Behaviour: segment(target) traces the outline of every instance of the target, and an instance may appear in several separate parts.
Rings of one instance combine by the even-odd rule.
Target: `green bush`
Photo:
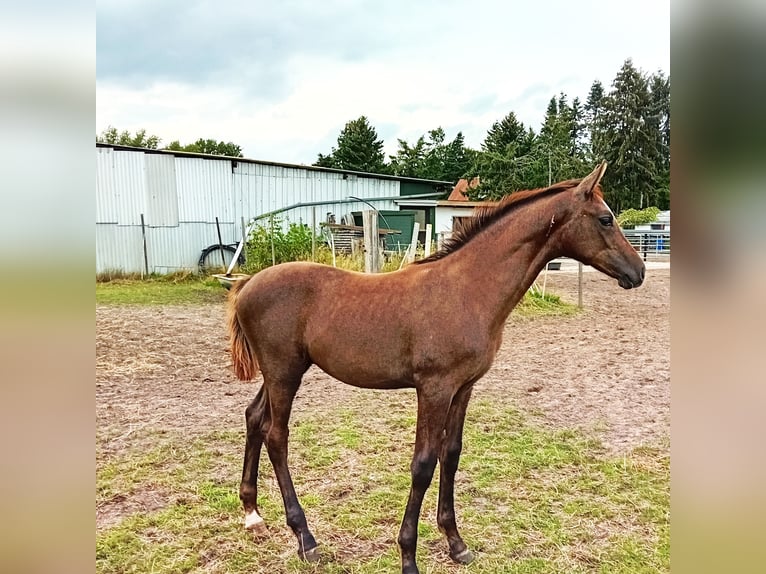
[[[312,261],[312,232],[309,226],[301,223],[293,223],[276,217],[252,229],[245,248],[246,262],[242,272],[253,274],[272,265],[272,239],[273,245],[274,265],[291,261]],[[360,252],[355,255],[336,253],[334,263],[336,267],[356,271],[364,271],[364,255]],[[316,236],[314,262],[333,266],[333,256],[332,251],[325,238],[321,236]],[[399,269],[404,254],[389,254],[382,261],[381,272],[389,272]],[[283,222],[288,222],[287,230],[284,229]]]
[[[659,208],[652,206],[641,210],[637,210],[632,208],[622,211],[616,219],[621,227],[624,227],[648,224],[654,222],[660,212]]]
[[[310,260],[312,253],[312,231],[308,225],[301,223],[295,223],[285,219],[288,223],[286,232],[281,218],[273,217],[267,222],[256,226],[252,231],[248,239],[245,249],[246,263],[243,270],[248,273],[255,273],[272,265],[290,261],[305,260]],[[320,245],[325,241],[320,237],[316,237],[316,244]]]

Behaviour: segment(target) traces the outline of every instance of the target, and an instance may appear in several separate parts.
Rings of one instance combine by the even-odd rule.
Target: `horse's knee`
[[[445,460],[457,460],[461,456],[462,450],[462,440],[459,439],[446,445],[444,456]]]
[[[462,450],[462,445],[460,443],[446,446],[440,459],[440,463],[442,471],[448,474],[453,474],[456,472]]]
[[[265,440],[269,430],[270,422],[262,405],[250,405],[246,410],[245,414],[247,434],[250,438],[255,439]]]
[[[436,464],[436,456],[429,454],[414,457],[411,464],[412,484],[413,488],[420,489],[427,489],[431,482]]]
[[[270,446],[277,447],[286,446],[289,438],[289,428],[283,427],[277,425],[269,424],[268,427],[263,429],[264,435],[264,439],[268,447]]]
[[[254,401],[245,409],[245,419],[248,429],[260,426],[263,419],[264,411],[263,405]]]
[[[406,550],[414,546],[415,540],[411,533],[412,532],[400,530],[400,532],[397,538],[397,542],[399,546],[402,550]]]

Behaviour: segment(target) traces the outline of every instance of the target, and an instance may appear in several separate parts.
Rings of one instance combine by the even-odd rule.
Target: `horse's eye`
[[[611,227],[613,224],[613,218],[611,215],[607,215],[599,218],[600,223],[604,226],[607,227]]]

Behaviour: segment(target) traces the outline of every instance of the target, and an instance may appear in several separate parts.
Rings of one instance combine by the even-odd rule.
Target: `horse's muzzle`
[[[629,274],[627,273],[618,278],[618,283],[621,287],[625,289],[629,289],[639,287],[643,283],[645,276],[645,265],[642,265],[640,269],[637,273],[633,274]]]

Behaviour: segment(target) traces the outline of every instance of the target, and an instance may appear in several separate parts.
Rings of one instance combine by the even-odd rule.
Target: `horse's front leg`
[[[439,393],[428,393],[418,390],[418,410],[415,449],[411,465],[411,488],[398,538],[401,554],[403,574],[419,574],[416,562],[416,551],[418,531],[418,522],[424,495],[431,482],[436,465],[442,440],[444,426],[450,402],[450,396]]]
[[[472,392],[472,385],[465,385],[455,396],[450,407],[445,428],[445,434],[439,456],[440,470],[440,482],[437,515],[437,523],[441,531],[446,535],[449,546],[449,554],[453,561],[462,564],[469,564],[473,559],[473,555],[462,539],[457,529],[454,505],[454,481],[462,449],[462,436],[467,406]]]

